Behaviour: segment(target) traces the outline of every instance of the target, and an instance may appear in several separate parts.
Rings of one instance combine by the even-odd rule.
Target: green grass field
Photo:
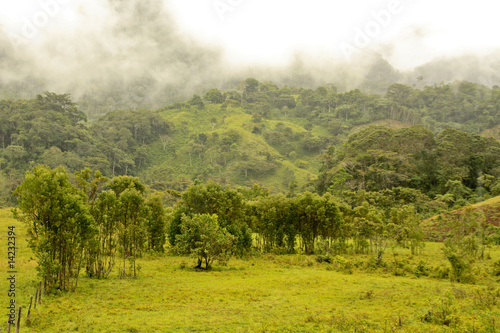
[[[224,266],[216,266],[209,272],[192,271],[193,259],[168,256],[155,257],[148,255],[139,261],[141,268],[139,278],[119,279],[115,273],[105,280],[88,279],[82,275],[77,291],[44,297],[41,305],[32,311],[30,322],[26,322],[26,308],[39,280],[36,274],[36,263],[26,245],[26,232],[20,222],[12,219],[8,210],[0,210],[0,230],[2,265],[7,267],[7,226],[16,226],[18,252],[16,259],[16,302],[23,307],[21,332],[272,332],[498,332],[500,328],[499,278],[491,275],[493,263],[500,259],[499,247],[488,249],[488,259],[476,263],[478,280],[475,285],[455,284],[448,280],[425,276],[419,277],[412,272],[421,260],[432,270],[448,266],[440,250],[441,244],[428,243],[421,256],[413,257],[405,249],[387,250],[384,259],[388,266],[370,269],[365,268],[370,256],[349,256],[338,258],[331,264],[317,262],[315,256],[293,255],[260,255],[244,260],[232,259]],[[8,296],[7,272],[0,279],[2,308],[7,316]],[[0,326],[3,333],[6,329],[6,319]]]

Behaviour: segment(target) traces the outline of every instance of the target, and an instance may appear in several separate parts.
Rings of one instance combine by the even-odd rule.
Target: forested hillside
[[[340,93],[334,85],[321,86],[314,90],[298,87],[278,86],[272,83],[248,79],[239,84],[237,90],[227,91],[211,89],[202,96],[195,95],[187,101],[166,106],[157,110],[113,110],[93,121],[87,121],[87,117],[68,95],[59,95],[47,92],[30,100],[4,100],[0,102],[0,165],[1,197],[4,204],[14,201],[9,194],[20,182],[25,171],[37,164],[45,164],[51,167],[62,165],[72,172],[86,168],[102,171],[105,176],[137,175],[144,183],[159,191],[168,189],[185,190],[195,179],[214,180],[219,183],[251,186],[255,183],[265,186],[273,192],[310,191],[339,193],[345,191],[381,191],[397,187],[412,188],[452,206],[499,193],[500,145],[495,139],[481,136],[477,133],[495,135],[495,129],[500,123],[500,90],[465,81],[418,88],[400,84],[391,84],[383,96],[370,94],[357,90]]]

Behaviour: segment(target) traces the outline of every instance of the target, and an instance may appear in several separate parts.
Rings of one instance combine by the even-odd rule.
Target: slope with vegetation
[[[101,170],[105,176],[124,175],[140,176],[145,183],[159,190],[170,188],[183,190],[195,179],[213,179],[222,184],[250,185],[257,183],[270,187],[273,192],[286,191],[291,186],[312,190],[324,156],[330,146],[340,147],[353,134],[374,123],[398,127],[422,124],[425,128],[437,134],[448,128],[477,134],[492,129],[500,123],[500,91],[466,81],[425,87],[420,89],[400,84],[390,84],[385,96],[366,94],[357,89],[341,93],[332,85],[325,85],[314,90],[296,87],[278,87],[273,83],[247,79],[231,91],[209,90],[201,97],[197,95],[185,102],[172,104],[155,111],[145,110],[114,110],[88,124],[86,117],[71,100],[69,96],[47,93],[32,100],[4,101],[0,102],[0,181],[3,201],[12,200],[8,195],[19,183],[23,173],[32,166],[41,163],[51,166],[63,165],[72,172],[87,167]],[[448,131],[448,136],[468,135]],[[440,137],[450,142],[459,138],[447,139],[440,133]],[[463,163],[484,163],[478,160]]]

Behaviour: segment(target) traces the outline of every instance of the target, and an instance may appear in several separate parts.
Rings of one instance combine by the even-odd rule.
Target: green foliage
[[[122,276],[126,276],[126,259],[130,260],[133,271],[133,275],[135,278],[137,273],[135,263],[138,256],[144,248],[144,244],[146,239],[146,231],[144,227],[147,211],[144,204],[144,198],[140,191],[134,188],[130,187],[117,195],[117,206],[118,238],[121,252],[123,259],[123,266],[121,269]]]
[[[180,330],[231,331],[246,330],[250,331],[279,330],[312,332],[339,331],[358,331],[373,332],[396,331],[427,332],[431,331],[492,332],[500,328],[498,277],[490,276],[492,263],[500,258],[500,247],[491,247],[491,260],[478,260],[476,264],[483,274],[477,275],[476,285],[454,284],[436,279],[431,268],[429,277],[415,278],[414,272],[422,259],[428,267],[450,266],[441,252],[442,243],[427,243],[424,251],[418,257],[412,256],[409,249],[396,249],[407,276],[394,276],[391,261],[387,260],[387,266],[364,272],[367,255],[344,254],[340,256],[328,255],[332,262],[317,263],[314,257],[301,254],[285,255],[268,254],[251,256],[243,259],[236,258],[220,266],[215,263],[211,273],[194,274],[186,257],[147,255],[138,259],[138,265],[142,266],[139,279],[120,279],[118,270],[113,270],[106,279],[96,280],[80,276],[77,293],[58,293],[57,297],[43,298],[42,305],[31,311],[30,324],[24,315],[21,319],[22,327],[30,332],[51,332],[55,325],[64,331],[89,330],[119,332],[130,330],[145,331],[167,331],[173,327]],[[35,254],[27,247],[27,237],[23,236],[23,223],[11,218],[10,210],[4,209],[0,211],[0,228],[6,230],[8,226],[16,226],[18,251],[16,267],[25,277],[36,276]],[[19,305],[29,306],[29,296],[37,286],[36,280],[29,279],[17,279],[16,290]],[[431,318],[443,318],[442,304],[452,312],[444,318],[460,318],[446,327],[443,320]],[[95,299],[96,295],[102,300],[99,306],[89,306],[89,299]],[[0,288],[7,291],[9,281],[1,279]],[[0,233],[0,242],[7,242],[7,233]],[[0,249],[1,256],[7,256],[7,246]],[[431,311],[430,322],[422,320]],[[110,316],[102,316],[103,312],[114,314]],[[228,311],[238,315],[228,317]],[[165,310],[173,315],[164,316]],[[305,309],[297,312],[289,309]],[[7,330],[4,322],[2,331]]]
[[[233,250],[233,246],[235,239],[225,228],[221,228],[218,222],[217,215],[200,214],[196,214],[192,217],[182,216],[181,233],[176,236],[176,250],[181,254],[187,254],[192,256],[198,260],[197,268],[201,268],[204,262],[206,270],[210,269],[214,260],[226,260]]]
[[[393,240],[395,240],[398,245],[411,248],[411,254],[418,254],[418,253],[424,245],[424,239],[425,235],[421,227],[419,218],[417,215],[413,206],[404,206],[401,208],[395,208],[391,209],[390,223],[388,227]]]
[[[254,211],[254,223],[256,230],[259,234],[258,245],[262,250],[267,251],[274,249],[286,248],[287,252],[294,252],[298,235],[300,238],[302,250],[309,254],[314,253],[315,243],[319,238],[327,240],[331,243],[343,243],[343,221],[336,203],[329,193],[321,197],[316,194],[306,192],[291,198],[280,195],[273,195],[261,198],[253,203]]]
[[[245,92],[249,93],[254,92],[256,92],[258,89],[259,83],[256,79],[252,78],[249,78],[245,80]]]
[[[82,265],[84,249],[95,233],[92,217],[86,204],[87,199],[84,193],[71,185],[66,169],[58,168],[53,170],[45,166],[37,166],[32,171],[28,171],[22,184],[18,186],[14,193],[18,200],[18,207],[15,211],[15,216],[26,223],[30,240],[29,244],[38,259],[38,266],[40,275],[47,278],[48,289],[57,288],[65,291],[76,288],[79,272]]]
[[[409,127],[411,128],[393,129],[381,127],[369,127],[350,136],[348,140],[336,154],[332,151],[322,155],[323,165],[316,185],[319,192],[327,190],[340,194],[344,189],[354,191],[384,192],[394,188],[413,188],[436,199],[435,204],[416,207],[420,214],[424,208],[427,214],[440,208],[439,205],[460,208],[475,200],[474,191],[483,197],[488,191],[494,190],[494,177],[489,175],[497,172],[499,159],[490,155],[499,149],[500,142],[476,135],[449,129],[436,136],[421,126]],[[418,198],[413,193],[413,200]]]
[[[484,257],[485,241],[486,240],[484,215],[481,215],[469,208],[464,213],[459,216],[451,217],[442,217],[442,219],[449,229],[449,234],[445,241],[445,246],[443,250],[446,257],[449,261],[452,267],[452,279],[458,282],[469,283],[473,283],[475,279],[474,274],[474,260]]]
[[[433,300],[430,308],[427,313],[422,316],[421,320],[424,322],[434,323],[440,325],[455,327],[460,323],[460,319],[457,313],[455,299],[452,294],[448,294],[448,295],[444,297],[440,297]]]
[[[89,277],[104,278],[108,276],[115,265],[115,256],[118,251],[124,260],[120,272],[121,276],[128,275],[127,268],[135,277],[140,269],[136,264],[136,258],[141,256],[144,249],[162,252],[165,241],[165,223],[166,215],[161,198],[153,196],[146,198],[144,185],[135,177],[122,176],[114,178],[108,185],[111,190],[101,191],[109,180],[98,171],[92,172],[89,168],[75,173],[74,180],[75,185],[71,184],[66,170],[61,167],[53,170],[46,166],[38,166],[26,174],[25,179],[14,193],[18,199],[20,214],[16,209],[16,216],[27,223],[30,236],[30,244],[39,259],[40,274],[47,277],[50,286],[57,285],[58,289],[67,290],[76,288],[79,270],[84,264]]]
[[[189,101],[188,103],[191,105],[196,107],[196,108],[200,109],[204,108],[204,104],[200,96],[195,94]]]
[[[496,261],[493,265],[493,269],[492,274],[494,276],[500,276],[500,260]]]
[[[217,89],[211,89],[204,95],[204,99],[212,103],[220,104],[224,102],[225,100],[225,98],[222,92]]]
[[[218,222],[222,228],[226,228],[237,239],[236,243],[236,249],[239,254],[243,254],[249,250],[251,246],[251,232],[248,228],[245,218],[247,207],[242,194],[235,190],[229,187],[223,188],[218,184],[214,182],[210,182],[206,184],[200,182],[192,185],[182,194],[182,200],[178,202],[174,216],[169,226],[169,241],[172,246],[176,245],[177,240],[176,236],[182,232],[181,228],[182,218],[184,214],[190,217],[196,214],[200,214],[217,215]]]
[[[91,210],[97,230],[97,235],[90,242],[86,252],[87,257],[86,272],[88,277],[104,278],[109,275],[115,263],[115,257],[118,246],[117,234],[119,225],[118,224],[117,197],[114,191],[104,191],[99,194],[96,199]]]
[[[147,198],[146,205],[148,210],[146,218],[146,223],[148,250],[160,252],[164,252],[164,246],[166,242],[165,230],[165,226],[166,214],[164,206],[159,196]]]
[[[133,189],[137,191],[142,194],[143,194],[145,190],[145,186],[140,182],[139,178],[135,177],[125,176],[117,176],[119,177],[114,177],[111,181],[107,186],[114,191],[117,196],[118,196],[127,189]]]

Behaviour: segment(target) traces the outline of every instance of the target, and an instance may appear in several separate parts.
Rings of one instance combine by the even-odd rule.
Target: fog
[[[86,112],[100,114],[112,108],[156,108],[185,98],[195,93],[201,94],[212,87],[234,89],[239,81],[251,76],[261,80],[270,80],[280,85],[314,87],[333,82],[341,91],[356,88],[372,89],[369,81],[416,84],[416,76],[424,76],[423,84],[468,80],[491,86],[500,84],[500,44],[493,18],[497,6],[490,1],[477,1],[472,8],[446,0],[437,5],[429,1],[362,1],[351,4],[322,0],[308,2],[276,0],[270,4],[262,1],[224,0],[219,1],[161,0],[89,0],[25,0],[22,4],[3,2],[0,7],[0,98],[30,98],[45,90],[61,93],[70,93]],[[383,93],[378,86],[373,93]],[[459,18],[469,12],[469,18]]]

